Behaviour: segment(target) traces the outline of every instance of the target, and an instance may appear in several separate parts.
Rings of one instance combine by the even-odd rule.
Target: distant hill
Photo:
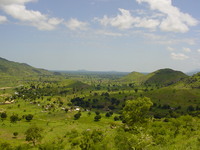
[[[39,75],[50,75],[53,73],[48,71],[47,70],[35,68],[27,64],[23,63],[21,63],[10,61],[0,57],[0,75],[7,76],[22,76]]]
[[[138,85],[139,84],[140,84],[144,81],[146,80],[146,75],[138,72],[132,72],[127,75],[121,78],[120,81],[125,82],[132,82]]]
[[[150,84],[164,86],[170,85],[179,81],[184,78],[187,78],[188,76],[182,72],[181,71],[177,71],[170,69],[166,68],[168,69],[161,69],[151,73],[147,74],[146,75],[141,73],[135,72],[133,72],[129,74],[128,75],[121,78],[120,81],[129,82],[134,82],[135,84],[142,85],[140,84],[146,85]]]

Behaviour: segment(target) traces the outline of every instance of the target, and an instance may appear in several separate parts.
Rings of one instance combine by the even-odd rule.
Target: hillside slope
[[[38,69],[31,66],[27,64],[14,62],[12,61],[10,61],[0,57],[0,75],[7,76],[22,76],[39,75],[51,75],[52,73],[46,70],[42,69]]]
[[[120,79],[119,80],[119,81],[124,82],[134,82],[136,84],[141,84],[145,79],[145,75],[141,73],[137,72],[133,72],[129,73],[129,74],[125,76]]]
[[[174,86],[178,88],[189,88],[196,89],[200,89],[200,72],[195,74],[194,75],[184,79],[185,80],[182,80],[175,85]]]

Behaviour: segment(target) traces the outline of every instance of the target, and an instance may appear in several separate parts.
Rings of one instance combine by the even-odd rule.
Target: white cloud
[[[61,19],[55,18],[51,18],[46,15],[45,15],[38,11],[28,10],[25,5],[25,3],[29,2],[33,2],[37,0],[1,0],[0,3],[0,8],[6,13],[16,19],[21,21],[24,24],[36,27],[37,28],[40,30],[52,30],[56,28],[56,26],[60,24],[63,20]]]
[[[181,53],[171,53],[171,58],[175,60],[184,60],[190,58],[186,55]]]
[[[183,48],[183,51],[186,52],[191,52],[191,49],[189,48]]]
[[[200,49],[199,49],[196,51],[200,53]]]
[[[66,27],[67,27],[71,30],[87,30],[88,28],[88,23],[86,22],[82,22],[76,19],[77,18],[73,18],[71,19],[67,22],[65,23]]]
[[[135,0],[139,3],[145,2],[149,4],[152,11],[153,10],[159,11],[165,15],[165,18],[163,18],[161,23],[160,25],[160,29],[164,31],[181,32],[183,33],[189,31],[189,27],[192,26],[196,26],[198,23],[198,21],[194,18],[188,14],[187,13],[183,13],[176,7],[172,5],[172,1],[170,0]]]
[[[7,21],[7,18],[4,16],[0,16],[0,24],[1,24]]]
[[[158,20],[145,18],[137,17],[132,16],[129,10],[127,10],[119,8],[119,10],[121,14],[119,14],[115,17],[109,17],[105,15],[102,19],[96,18],[94,19],[98,21],[103,25],[106,26],[110,25],[111,26],[116,27],[123,30],[124,29],[129,29],[135,27],[140,27],[145,28],[154,29],[158,26],[160,22]]]
[[[101,24],[105,26],[110,25],[114,27],[116,27],[120,29],[128,29],[132,28],[134,22],[139,22],[139,18],[135,18],[131,16],[131,13],[127,10],[123,9],[119,9],[119,10],[121,13],[122,14],[118,14],[116,17],[110,18],[109,18],[106,16],[103,17],[103,19],[98,19],[98,20]]]
[[[3,8],[4,11],[8,14],[12,16],[13,18],[18,19],[22,21],[24,21],[39,22],[41,20],[45,20],[48,18],[44,15],[43,15],[38,11],[27,10],[25,6],[23,5],[15,4],[11,4],[13,5],[5,5]]]
[[[136,27],[140,27],[152,29],[154,29],[161,23],[157,20],[144,18],[140,19],[140,21],[134,26]]]

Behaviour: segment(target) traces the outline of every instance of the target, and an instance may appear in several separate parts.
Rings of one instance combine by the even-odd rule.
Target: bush
[[[6,112],[2,112],[0,115],[1,116],[1,120],[4,121],[7,117],[7,116]]]
[[[13,135],[15,139],[18,135],[18,132],[14,132]]]
[[[28,122],[32,120],[33,119],[33,115],[31,114],[29,114],[25,116],[25,118]]]
[[[94,117],[94,121],[100,121],[101,117],[101,115],[97,115]]]
[[[117,121],[121,119],[117,116],[115,116],[114,119],[114,121]]]
[[[106,117],[110,117],[111,116],[109,112],[108,111],[105,115]]]
[[[100,112],[98,111],[94,112],[97,114],[95,115],[100,115]]]
[[[74,116],[74,120],[78,120],[80,118],[81,114],[80,112],[76,113]]]
[[[20,120],[19,119],[19,118],[17,114],[12,114],[14,115],[10,116],[10,121],[11,123],[15,123]]]

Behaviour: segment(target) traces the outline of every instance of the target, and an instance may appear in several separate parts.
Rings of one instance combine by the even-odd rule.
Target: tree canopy
[[[148,117],[148,113],[150,108],[153,104],[150,99],[151,98],[144,97],[142,98],[140,97],[135,100],[127,100],[124,108],[123,109],[123,114],[124,122],[129,126],[133,126],[134,124],[138,124],[138,123],[140,124],[145,123]]]

